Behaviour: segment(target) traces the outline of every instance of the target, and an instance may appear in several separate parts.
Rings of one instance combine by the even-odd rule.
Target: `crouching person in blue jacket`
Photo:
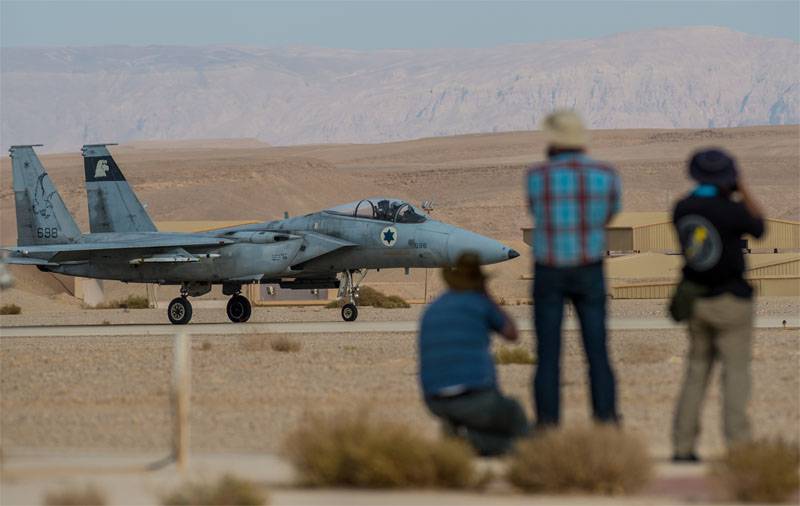
[[[446,433],[465,437],[479,455],[488,456],[503,454],[510,449],[515,439],[527,433],[528,423],[525,413],[517,401],[501,394],[497,381],[494,362],[490,348],[492,332],[496,332],[509,341],[517,341],[518,335],[515,324],[487,294],[485,277],[477,255],[468,252],[460,257],[455,268],[443,270],[443,277],[448,287],[447,291],[429,306],[422,318],[418,344],[420,379],[425,402],[429,410],[442,420]]]

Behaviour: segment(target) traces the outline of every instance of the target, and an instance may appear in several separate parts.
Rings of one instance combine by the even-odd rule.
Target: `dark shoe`
[[[672,462],[677,463],[699,463],[700,459],[695,453],[683,454],[685,455],[675,454],[672,458]]]

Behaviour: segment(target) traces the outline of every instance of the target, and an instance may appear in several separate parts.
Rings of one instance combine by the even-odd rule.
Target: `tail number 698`
[[[38,227],[36,230],[37,238],[41,239],[58,238],[58,229],[54,227],[50,228],[51,227]]]

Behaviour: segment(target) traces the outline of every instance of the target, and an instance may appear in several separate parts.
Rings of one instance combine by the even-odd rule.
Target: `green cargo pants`
[[[750,438],[750,427],[747,412],[751,383],[750,373],[753,317],[753,301],[727,294],[697,300],[688,327],[690,342],[686,364],[685,378],[676,409],[673,428],[673,446],[675,455],[686,455],[694,453],[700,429],[700,417],[702,405],[714,362],[719,360],[721,364],[722,414],[725,436],[729,445]]]

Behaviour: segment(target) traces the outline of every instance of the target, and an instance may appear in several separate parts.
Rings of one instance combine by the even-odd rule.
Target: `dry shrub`
[[[722,484],[727,491],[734,499],[744,502],[773,503],[786,501],[800,486],[800,478],[797,471],[800,466],[800,450],[797,444],[791,444],[779,439],[772,440],[764,439],[737,445],[731,448],[725,457],[714,463],[710,469],[711,476]]]
[[[408,308],[411,306],[404,299],[396,295],[387,295],[375,289],[368,286],[364,286],[359,288],[357,303],[360,306],[368,306],[391,309],[400,308]],[[345,299],[331,301],[325,306],[328,308],[335,308],[343,306],[346,301]]]
[[[0,315],[16,315],[21,313],[21,307],[15,304],[11,303],[12,304],[6,304],[0,307]]]
[[[536,362],[535,357],[529,349],[523,346],[508,347],[504,346],[497,349],[494,353],[494,363],[503,365],[508,364],[535,364]]]
[[[432,441],[419,436],[415,431],[401,424],[375,421],[364,409],[354,413],[343,413],[332,417],[310,416],[307,421],[288,436],[284,442],[283,453],[291,461],[305,485],[374,488],[432,487],[445,488],[474,488],[481,485],[482,481],[474,466],[472,450],[462,441],[451,439]]]
[[[93,485],[87,485],[83,487],[76,487],[74,486],[47,492],[44,501],[44,506],[103,506],[108,503],[105,494]]]
[[[147,309],[150,307],[148,298],[144,296],[134,295],[129,295],[126,299],[112,300],[93,306],[85,306],[90,309]]]
[[[301,343],[297,341],[284,336],[273,338],[270,342],[270,347],[273,351],[282,352],[298,352],[301,348]]]
[[[558,430],[552,429],[519,443],[512,457],[508,471],[508,478],[511,483],[527,492],[561,493],[580,492],[607,494],[625,494],[635,492],[646,485],[652,474],[652,462],[643,443],[613,426],[593,426]]]
[[[223,476],[216,483],[187,483],[162,498],[161,504],[167,506],[193,506],[197,505],[220,506],[259,506],[267,504],[267,495],[263,489],[251,481],[240,479],[228,474]]]
[[[212,348],[212,344],[210,341],[206,340],[205,339],[202,343],[201,348],[202,351],[210,351]]]

